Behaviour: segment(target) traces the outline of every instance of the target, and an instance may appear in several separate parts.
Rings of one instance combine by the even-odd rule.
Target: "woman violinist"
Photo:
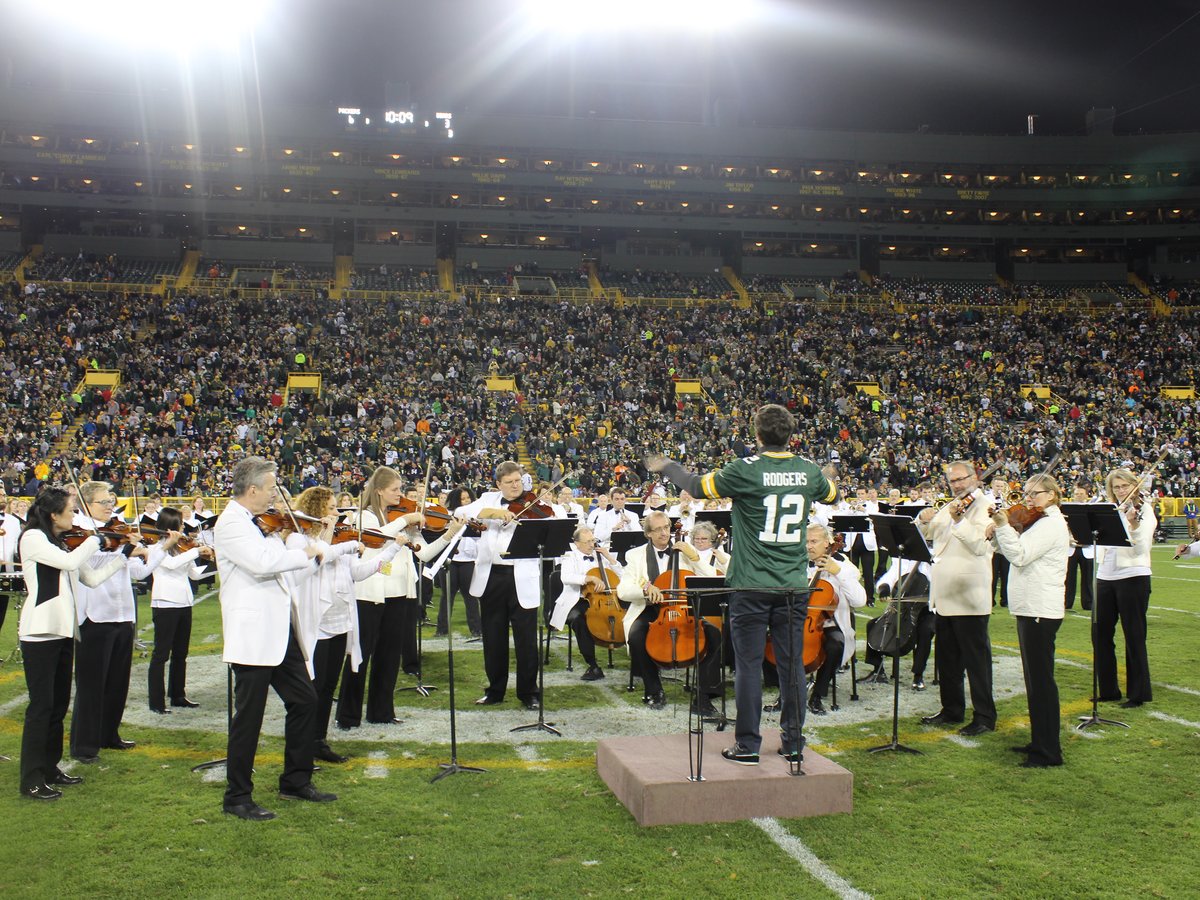
[[[1014,749],[1029,755],[1022,767],[1038,768],[1062,765],[1059,695],[1054,675],[1055,638],[1064,617],[1064,588],[1068,558],[1071,552],[1069,530],[1059,507],[1062,491],[1052,476],[1037,474],[1025,483],[1023,506],[1029,511],[1043,513],[1019,532],[1010,523],[1010,514],[1001,508],[992,511],[992,523],[985,532],[997,550],[1010,562],[1008,606],[1016,621],[1031,727],[1030,743]]]
[[[75,495],[59,488],[44,487],[28,511],[27,523],[19,539],[17,558],[22,565],[28,599],[20,614],[19,635],[29,702],[25,715],[20,764],[20,794],[33,800],[54,800],[62,795],[56,786],[80,783],[81,778],[64,774],[58,767],[63,753],[63,723],[70,699],[74,643],[78,630],[74,597],[77,583],[97,585],[125,570],[124,560],[113,560],[96,570],[87,563],[101,548],[100,538],[88,535],[73,551],[67,551],[63,535],[72,529]]]
[[[598,664],[595,651],[596,641],[587,624],[588,600],[581,594],[586,590],[609,591],[614,599],[616,595],[612,587],[622,570],[621,564],[606,549],[598,545],[591,528],[581,524],[572,535],[573,547],[561,557],[560,575],[563,588],[556,600],[549,623],[551,628],[561,631],[565,625],[570,625],[576,637],[580,653],[587,664],[587,669],[581,677],[582,681],[596,681],[605,678],[604,672]],[[596,572],[602,559],[605,570],[615,576],[611,584],[605,581]]]
[[[346,762],[349,758],[332,750],[328,743],[328,729],[333,700],[343,665],[356,672],[362,664],[355,584],[378,573],[383,566],[391,562],[407,541],[407,535],[402,531],[369,558],[360,558],[359,551],[364,546],[356,540],[334,542],[338,511],[335,496],[329,488],[316,486],[305,489],[296,500],[296,510],[306,517],[304,525],[308,537],[321,542],[323,561],[306,584],[304,607],[311,611],[312,627],[305,629],[306,651],[311,659],[312,675],[318,701],[316,717],[314,759],[337,763]]]
[[[831,610],[823,610],[824,661],[817,671],[808,704],[809,711],[816,715],[826,715],[823,702],[835,672],[843,665],[848,664],[855,651],[856,642],[851,609],[865,606],[867,597],[858,568],[839,553],[831,553],[832,535],[826,527],[818,524],[809,524],[806,537],[809,566],[809,581],[826,581],[832,588],[836,602]],[[814,608],[810,600],[810,618]]]
[[[194,708],[199,705],[186,697],[186,665],[190,642],[194,596],[191,581],[200,580],[211,572],[197,563],[198,559],[215,564],[215,553],[210,547],[193,546],[179,553],[176,547],[183,520],[180,510],[167,506],[159,512],[156,527],[169,534],[163,545],[167,555],[152,574],[151,603],[154,632],[154,648],[148,668],[148,698],[150,711],[164,715],[170,712],[166,705],[168,693],[172,707]],[[169,690],[164,692],[164,669],[170,659]]]
[[[1126,686],[1124,708],[1138,707],[1152,699],[1147,649],[1147,613],[1151,587],[1151,548],[1157,521],[1151,502],[1141,496],[1140,479],[1129,469],[1115,469],[1104,480],[1107,500],[1116,504],[1127,522],[1133,547],[1098,547],[1097,593],[1093,642],[1099,697],[1100,701],[1117,701],[1122,697],[1118,681],[1115,648],[1116,623],[1120,620],[1125,642]]]
[[[463,593],[467,625],[473,638],[481,636],[481,627],[479,599],[471,594],[469,589],[478,552],[479,537],[468,535],[461,537],[450,560],[449,587],[443,594],[439,607],[435,636],[446,636],[449,626],[449,612],[456,594]],[[469,488],[458,486],[449,491],[446,501],[446,508],[452,513],[456,510],[473,502],[475,498]]]

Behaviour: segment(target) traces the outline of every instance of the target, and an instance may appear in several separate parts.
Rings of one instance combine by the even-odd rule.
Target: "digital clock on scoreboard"
[[[386,109],[378,113],[371,112],[365,113],[361,107],[338,106],[337,113],[344,123],[348,131],[360,131],[369,130],[381,133],[395,133],[414,134],[426,132],[443,134],[448,139],[453,138],[453,114],[448,112],[435,112],[432,117],[427,117],[415,109]]]

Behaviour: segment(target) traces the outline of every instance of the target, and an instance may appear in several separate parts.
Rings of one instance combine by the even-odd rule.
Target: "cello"
[[[684,590],[685,579],[693,575],[693,571],[679,567],[678,548],[672,548],[671,569],[657,576],[653,585],[665,594],[657,618],[649,624],[646,639],[646,652],[653,661],[662,666],[674,668],[689,665],[703,656],[706,648],[706,633],[697,627],[696,617],[691,612]],[[680,523],[676,522],[673,537],[678,535]]]
[[[596,566],[587,572],[588,583],[583,587],[582,596],[587,602],[586,622],[590,633],[598,645],[610,648],[621,647],[625,642],[623,619],[624,612],[616,597],[616,587],[620,576],[605,566],[603,557],[597,546],[596,550]],[[599,589],[590,583],[592,577],[598,578],[605,587]]]
[[[824,570],[818,567],[809,584],[811,591],[808,600],[808,607],[804,626],[803,661],[806,674],[817,671],[826,661],[825,642],[825,624],[833,615],[838,603],[838,597],[831,583],[825,577]],[[838,535],[826,551],[826,557],[841,551],[844,546],[842,535]]]

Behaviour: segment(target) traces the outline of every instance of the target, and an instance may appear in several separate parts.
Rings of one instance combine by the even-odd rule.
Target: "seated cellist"
[[[840,553],[830,553],[832,535],[824,525],[809,524],[807,534],[807,546],[810,584],[819,571],[821,580],[827,581],[833,588],[837,603],[824,623],[824,639],[825,661],[817,671],[808,704],[809,711],[816,715],[824,715],[826,710],[822,702],[837,669],[850,661],[855,649],[855,633],[850,609],[864,607],[867,598],[858,568]]]
[[[549,624],[552,629],[561,630],[568,624],[575,635],[580,653],[587,664],[587,669],[580,679],[586,681],[596,681],[606,677],[596,658],[596,644],[587,624],[588,601],[580,595],[584,587],[605,588],[598,576],[587,574],[597,567],[597,556],[602,557],[605,566],[619,576],[622,570],[620,563],[603,547],[598,545],[592,529],[584,525],[576,528],[572,536],[573,546],[561,558],[560,577],[564,588],[556,600]]]

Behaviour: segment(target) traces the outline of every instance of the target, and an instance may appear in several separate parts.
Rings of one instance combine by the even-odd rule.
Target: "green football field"
[[[919,756],[866,752],[890,737],[890,688],[862,687],[858,704],[841,697],[842,709],[812,723],[811,745],[854,773],[854,814],[819,818],[641,829],[596,775],[592,734],[596,722],[640,725],[646,713],[623,688],[624,658],[599,686],[562,671],[566,645],[556,642],[548,676],[547,707],[562,717],[564,736],[510,737],[508,722],[530,720],[510,693],[506,706],[477,711],[470,705],[483,684],[480,645],[459,643],[455,655],[462,762],[488,769],[429,783],[448,754],[445,644],[430,643],[425,680],[441,688],[426,698],[409,690],[396,694],[403,725],[364,734],[333,732],[330,739],[353,761],[325,767],[313,780],[340,800],[325,805],[281,802],[272,789],[282,761],[282,739],[268,726],[257,759],[256,800],[280,814],[274,822],[246,823],[221,814],[221,774],[194,774],[192,765],[224,754],[224,671],[219,662],[219,608],[214,597],[197,606],[189,691],[204,707],[155,720],[145,710],[145,658],[136,659],[124,737],[139,744],[127,753],[104,752],[100,765],[73,767],[86,781],[52,804],[19,798],[17,766],[25,693],[20,664],[0,665],[0,752],[14,760],[0,763],[0,889],[5,897],[236,896],[573,897],[577,896],[728,897],[1197,897],[1200,884],[1200,561],[1173,562],[1166,547],[1156,549],[1149,642],[1155,701],[1135,711],[1102,704],[1102,714],[1131,725],[1075,731],[1076,718],[1090,710],[1091,677],[1087,619],[1074,609],[1060,630],[1057,673],[1063,704],[1065,767],[1026,771],[1008,748],[1028,740],[1014,623],[1002,609],[992,619],[1000,723],[997,732],[969,740],[918,724],[918,715],[937,709],[936,686],[921,694],[902,689],[900,741],[924,752]],[[0,656],[9,657],[17,640],[12,610],[0,634]],[[678,708],[661,712],[665,729],[687,721]],[[455,634],[467,637],[461,609]]]

